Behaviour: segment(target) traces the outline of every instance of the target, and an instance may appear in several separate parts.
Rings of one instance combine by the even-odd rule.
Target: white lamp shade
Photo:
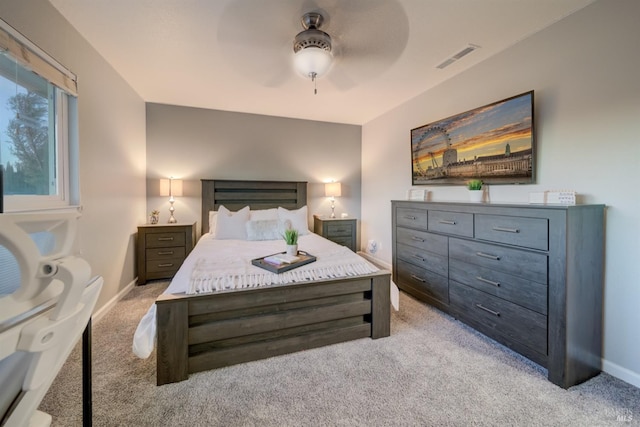
[[[160,196],[183,196],[183,181],[175,179],[160,179]]]
[[[170,180],[168,179],[160,179],[160,196],[169,196],[170,194]]]
[[[294,65],[296,70],[304,77],[310,77],[312,73],[315,73],[318,78],[329,70],[332,62],[332,56],[329,51],[316,47],[308,47],[298,51],[294,56]]]
[[[173,179],[171,181],[171,195],[176,196],[183,196],[183,180]]]
[[[330,183],[326,183],[325,186],[325,195],[328,197],[340,197],[341,195],[341,186],[340,182],[332,182]]]

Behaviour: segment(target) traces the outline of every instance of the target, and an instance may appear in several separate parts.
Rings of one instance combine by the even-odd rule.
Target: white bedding
[[[203,293],[229,289],[272,285],[329,278],[338,278],[370,273],[379,269],[347,248],[311,233],[299,237],[298,248],[317,257],[317,261],[281,274],[275,274],[250,264],[252,259],[284,251],[284,240],[249,241],[245,240],[218,240],[210,234],[203,235],[178,271],[164,294]],[[140,322],[134,335],[133,351],[139,358],[147,358],[154,349],[156,333],[156,305],[153,304]],[[394,308],[398,309],[398,290],[392,282],[391,297]]]

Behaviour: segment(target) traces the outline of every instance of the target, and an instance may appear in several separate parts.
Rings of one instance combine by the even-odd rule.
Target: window
[[[71,177],[77,176],[77,165],[72,164],[70,153],[75,151],[78,142],[68,136],[75,135],[76,82],[75,76],[0,19],[0,163],[3,173],[4,211],[36,210],[68,207],[78,203],[78,182]]]

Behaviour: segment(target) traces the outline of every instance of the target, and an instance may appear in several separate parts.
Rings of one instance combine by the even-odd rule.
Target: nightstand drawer
[[[146,263],[147,273],[155,273],[159,272],[166,273],[174,273],[177,271],[184,260],[184,258],[170,258],[172,259],[158,260],[148,260]]]
[[[327,226],[327,233],[326,237],[330,238],[337,237],[351,237],[353,233],[353,228],[351,223],[338,223],[334,224],[330,222]]]
[[[186,254],[185,247],[184,246],[180,247],[156,248],[146,249],[146,260],[152,260],[175,258],[184,259]]]
[[[352,238],[353,237],[350,236],[346,237],[327,237],[327,238],[335,243],[339,244],[344,246],[351,247],[352,243]]]
[[[150,233],[146,234],[146,238],[145,242],[147,247],[160,247],[185,246],[185,232],[167,232],[165,233]]]

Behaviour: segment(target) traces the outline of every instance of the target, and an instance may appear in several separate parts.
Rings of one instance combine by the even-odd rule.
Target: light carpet
[[[93,426],[489,426],[607,426],[640,425],[640,389],[604,373],[580,385],[564,390],[549,382],[544,369],[440,312],[402,293],[400,303],[401,310],[392,314],[391,337],[375,340],[363,339],[191,375],[187,381],[156,387],[155,382],[155,353],[147,360],[138,359],[131,352],[132,337],[138,321],[168,283],[154,282],[135,288],[93,328]],[[82,426],[81,348],[78,343],[39,408],[53,416],[53,426]]]

